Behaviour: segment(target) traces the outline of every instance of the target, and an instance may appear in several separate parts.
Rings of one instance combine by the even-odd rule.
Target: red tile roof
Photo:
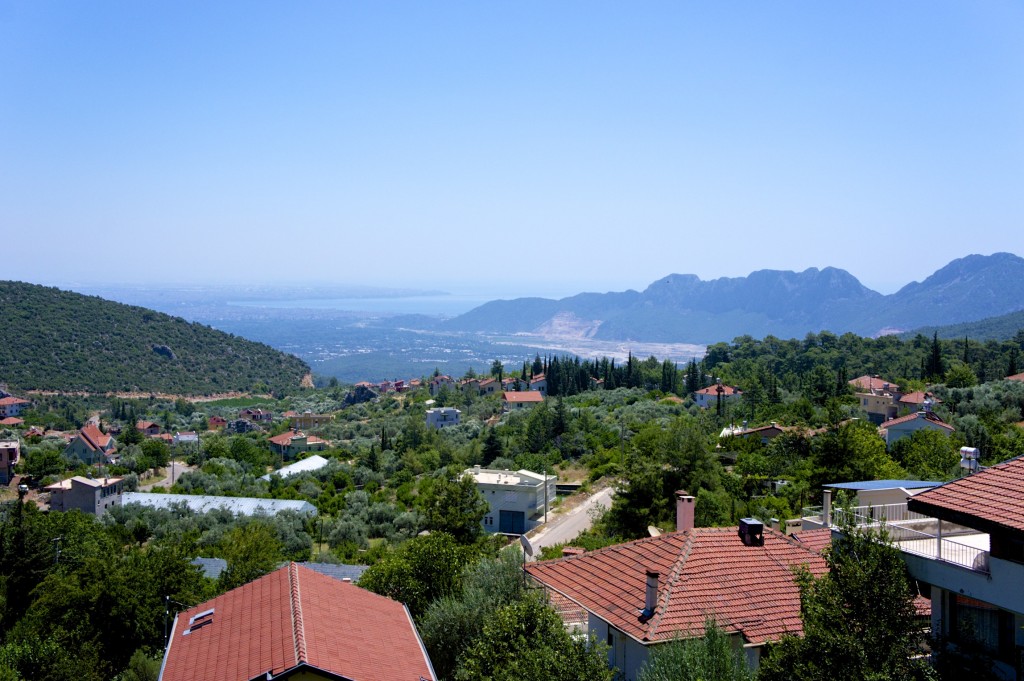
[[[713,396],[717,396],[719,391],[719,387],[723,388],[721,392],[723,396],[741,395],[742,391],[738,388],[726,385],[713,385],[695,392],[695,394],[701,394]]]
[[[504,400],[511,403],[535,403],[544,402],[544,395],[538,391],[523,391],[519,392],[511,391],[506,391],[502,394],[504,395]]]
[[[702,528],[634,541],[567,558],[529,564],[526,569],[535,579],[641,642],[658,642],[702,632],[706,618],[711,614],[725,631],[742,633],[749,642],[761,643],[778,639],[786,632],[801,633],[800,594],[790,566],[804,564],[817,576],[827,571],[822,556],[781,534],[765,528],[763,546],[745,546],[734,528]],[[638,620],[639,610],[644,607],[646,570],[660,572],[657,606],[654,615],[644,624]]]
[[[908,501],[908,509],[935,517],[952,520],[987,532],[1004,527],[1024,533],[1024,458],[1015,458],[966,477],[945,484],[911,497]]]
[[[820,554],[823,550],[831,544],[832,532],[831,528],[821,528],[792,533],[791,538],[797,541],[802,545],[813,551]]]
[[[905,404],[919,405],[924,403],[926,399],[934,403],[941,403],[941,401],[932,394],[921,391],[916,391],[902,396],[899,401],[900,403]]]
[[[32,403],[30,401],[12,396],[0,398],[0,406],[23,405],[28,405]]]
[[[108,449],[111,445],[112,436],[104,433],[95,425],[91,423],[83,427],[79,432],[82,439],[91,451]]]
[[[1008,376],[1003,380],[1010,380],[1015,381],[1024,382],[1024,373],[1019,373],[1017,374]]]
[[[9,426],[15,426],[24,424],[24,420],[16,417],[8,417],[0,420],[0,425]]]
[[[271,673],[275,676],[300,666],[317,669],[358,681],[437,679],[407,609],[400,603],[293,563],[177,615],[164,659],[161,681],[197,681],[202,680],[247,681]],[[190,629],[190,619],[212,610],[207,623]]]
[[[932,412],[916,412],[911,414],[884,422],[879,427],[880,430],[885,430],[892,426],[910,422],[919,419],[924,419],[951,431],[956,430],[953,426],[944,422]]]
[[[856,389],[869,392],[886,390],[891,391],[899,391],[899,385],[876,376],[864,375],[848,381],[848,384],[852,386]]]

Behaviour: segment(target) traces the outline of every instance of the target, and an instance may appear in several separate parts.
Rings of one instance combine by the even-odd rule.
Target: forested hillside
[[[103,392],[110,391],[164,392],[178,394],[206,394],[230,391],[279,391],[297,387],[309,368],[302,360],[257,343],[145,308],[124,305],[99,298],[26,283],[6,281],[0,283],[0,380],[23,389]]]

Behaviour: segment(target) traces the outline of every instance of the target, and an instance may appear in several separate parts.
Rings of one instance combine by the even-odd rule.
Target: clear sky
[[[1019,0],[831,2],[236,2],[62,2],[2,0],[0,9],[0,278],[38,282],[337,282],[485,291],[498,296],[639,288],[669,273],[694,273],[705,279],[744,275],[754,270],[838,266],[886,294],[968,253],[1024,252],[1024,6]]]

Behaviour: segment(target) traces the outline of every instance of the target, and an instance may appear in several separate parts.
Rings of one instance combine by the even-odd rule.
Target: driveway
[[[564,514],[559,514],[545,526],[541,527],[530,539],[536,554],[542,548],[568,542],[574,539],[582,532],[591,528],[593,521],[591,511],[600,505],[606,509],[610,508],[614,490],[610,486],[591,495],[587,500]],[[530,559],[535,560],[536,555]]]
[[[143,492],[149,492],[156,486],[161,485],[169,488],[186,472],[193,471],[195,467],[191,467],[181,462],[172,461],[168,466],[166,470],[167,474],[164,478],[139,486],[138,491]]]

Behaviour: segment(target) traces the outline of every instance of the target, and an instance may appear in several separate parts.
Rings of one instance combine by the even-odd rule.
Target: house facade
[[[116,450],[116,443],[111,435],[104,433],[95,425],[90,423],[82,428],[70,442],[63,452],[66,458],[76,458],[87,465],[93,465],[104,463],[110,459]]]
[[[955,428],[951,425],[944,422],[931,411],[920,411],[911,414],[884,422],[879,427],[879,432],[885,440],[887,447],[891,447],[895,442],[905,437],[909,437],[919,430],[925,429],[938,431],[948,436],[955,432]]]
[[[14,469],[20,458],[20,440],[11,440],[9,441],[0,441],[0,484],[8,485],[14,477]]]
[[[309,409],[301,413],[291,412],[287,412],[283,415],[290,420],[290,424],[293,429],[304,430],[311,430],[321,428],[331,422],[335,417],[330,414],[314,414]]]
[[[505,391],[502,400],[503,406],[503,410],[507,412],[519,410],[531,407],[544,402],[544,395],[538,391]]]
[[[536,526],[543,518],[547,509],[556,497],[556,476],[540,474],[525,470],[513,471],[489,469],[476,466],[466,470],[463,474],[472,477],[478,489],[489,505],[489,511],[481,522],[487,532],[499,532],[507,534],[522,534]]]
[[[448,427],[456,426],[460,424],[461,411],[452,407],[434,407],[426,410],[425,415],[427,427],[439,430]]]
[[[693,398],[695,402],[700,408],[705,409],[716,407],[720,396],[723,403],[741,398],[743,392],[738,388],[731,386],[718,384],[704,388],[693,393]]]
[[[30,401],[10,395],[0,398],[0,418],[17,417],[26,409],[31,405]]]
[[[931,634],[955,646],[964,647],[991,660],[999,679],[1024,680],[1024,588],[1024,513],[1024,458],[1016,458],[945,484],[921,483],[932,487],[910,488],[907,481],[876,481],[845,484],[859,488],[854,507],[831,508],[828,487],[821,512],[804,519],[804,527],[827,527],[836,533],[851,521],[859,526],[883,526],[894,546],[898,548],[912,578],[917,581],[921,594],[930,600]],[[970,463],[977,452],[965,447],[962,465]],[[875,487],[882,496],[867,496]]]
[[[50,511],[64,511],[77,510],[100,517],[110,508],[120,504],[123,491],[123,483],[121,478],[102,478],[94,479],[77,476],[43,488],[50,496]]]
[[[324,451],[329,445],[328,441],[315,436],[305,434],[301,432],[289,431],[267,439],[272,451],[286,458],[293,458],[300,454],[313,451]]]

